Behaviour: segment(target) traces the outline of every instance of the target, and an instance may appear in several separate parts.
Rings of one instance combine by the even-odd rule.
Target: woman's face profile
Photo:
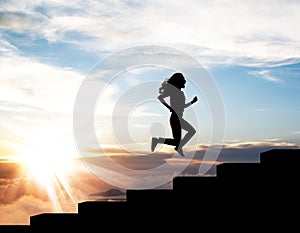
[[[185,88],[186,81],[187,80],[183,79],[181,85],[182,88]]]

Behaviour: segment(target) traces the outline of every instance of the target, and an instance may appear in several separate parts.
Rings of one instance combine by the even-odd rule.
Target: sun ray
[[[51,129],[45,130],[42,134],[32,130],[28,133],[26,138],[22,144],[17,143],[14,149],[18,152],[13,156],[15,160],[21,164],[25,173],[26,178],[37,185],[41,188],[46,191],[48,196],[52,203],[54,210],[58,212],[63,212],[71,209],[70,205],[64,204],[70,202],[76,206],[76,201],[72,193],[72,189],[69,184],[72,178],[76,172],[75,165],[76,152],[71,140],[64,140],[69,137],[57,137],[57,131],[62,135],[61,131],[61,127],[52,127]]]

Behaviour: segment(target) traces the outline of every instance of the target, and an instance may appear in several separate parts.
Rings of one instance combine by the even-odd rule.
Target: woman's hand
[[[196,95],[191,102],[193,105],[197,100],[198,102],[198,99]]]

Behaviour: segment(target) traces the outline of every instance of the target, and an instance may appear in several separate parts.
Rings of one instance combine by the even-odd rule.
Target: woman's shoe
[[[153,137],[152,139],[151,146],[151,151],[153,152],[155,149],[158,143],[158,138]]]

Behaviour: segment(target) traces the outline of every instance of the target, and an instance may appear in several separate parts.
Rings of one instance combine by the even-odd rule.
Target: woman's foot
[[[185,157],[182,147],[176,147],[175,150],[183,157]]]
[[[155,149],[157,145],[159,140],[157,140],[159,139],[154,137],[152,138],[151,147],[151,148],[152,153]]]

